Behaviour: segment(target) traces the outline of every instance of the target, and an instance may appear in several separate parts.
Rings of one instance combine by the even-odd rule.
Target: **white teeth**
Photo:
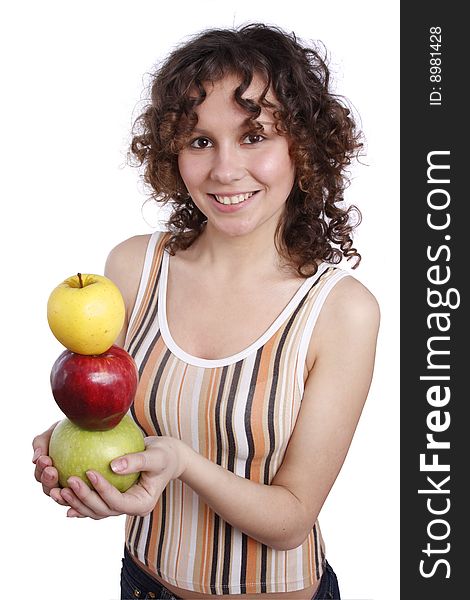
[[[233,196],[224,196],[214,195],[217,201],[222,204],[226,205],[233,204],[237,204],[246,200],[252,196],[256,192],[248,192],[250,193],[241,194]]]

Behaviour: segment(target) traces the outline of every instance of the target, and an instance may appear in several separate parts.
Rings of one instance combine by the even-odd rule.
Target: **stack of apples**
[[[142,432],[127,413],[133,401],[138,382],[138,372],[134,359],[123,349],[114,344],[124,324],[125,306],[119,288],[108,278],[101,275],[79,273],[66,279],[53,290],[49,297],[47,305],[47,316],[50,329],[57,339],[66,349],[57,359],[52,367],[50,379],[53,396],[57,404],[66,417],[55,427],[50,441],[49,454],[59,475],[59,485],[66,487],[69,476],[78,476],[91,486],[85,471],[94,470],[99,472],[122,492],[126,490],[137,481],[139,474],[115,474],[110,467],[110,462],[119,456],[144,450],[145,446]]]

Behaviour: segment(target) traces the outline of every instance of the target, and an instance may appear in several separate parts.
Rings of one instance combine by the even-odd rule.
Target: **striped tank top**
[[[150,237],[135,306],[130,319],[125,347],[136,361],[141,376],[131,413],[146,435],[164,435],[179,438],[205,457],[240,476],[269,485],[280,467],[300,409],[306,376],[306,355],[312,331],[324,300],[337,281],[348,273],[325,263],[321,264],[316,274],[305,280],[286,307],[268,329],[256,342],[235,355],[217,360],[196,358],[180,349],[171,337],[166,316],[166,295],[169,254],[164,248],[165,235],[157,231]],[[251,538],[225,521],[207,506],[191,488],[178,479],[168,484],[153,511],[145,517],[128,516],[126,522],[126,544],[130,553],[152,570],[164,581],[180,588],[207,594],[230,594],[287,592],[309,587],[321,578],[325,559],[323,538],[317,521],[302,545],[291,550],[275,550]]]

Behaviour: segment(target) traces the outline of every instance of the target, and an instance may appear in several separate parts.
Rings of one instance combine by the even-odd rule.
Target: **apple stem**
[[[80,288],[81,288],[85,287],[83,285],[82,277],[81,273],[78,273],[77,275],[79,280]]]

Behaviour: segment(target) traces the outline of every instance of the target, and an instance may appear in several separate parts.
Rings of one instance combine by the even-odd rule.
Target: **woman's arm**
[[[74,496],[65,490],[67,504],[72,507],[70,515],[100,518],[114,514],[147,514],[152,508],[170,479],[179,478],[196,492],[222,518],[255,539],[273,548],[287,549],[299,546],[309,533],[344,461],[368,392],[372,376],[379,319],[379,310],[374,297],[354,278],[344,278],[334,289],[324,307],[316,326],[310,349],[314,364],[308,376],[300,412],[281,467],[270,485],[259,484],[238,476],[201,456],[179,440],[167,437],[151,438],[146,452],[125,456],[123,473],[144,471],[141,482],[122,495],[97,473],[93,491],[77,479]],[[149,497],[136,499],[136,489],[143,481]],[[118,465],[119,459],[112,464]]]
[[[112,249],[107,258],[104,274],[118,286],[123,296],[126,308],[126,316],[123,328],[114,344],[121,346],[124,344],[129,317],[135,303],[149,237],[147,234],[127,239]],[[48,455],[49,441],[56,423],[48,429],[35,437],[33,441],[33,462],[35,466],[35,479],[42,484],[44,493],[51,496],[51,491],[55,490],[51,497],[57,500],[59,495],[57,470],[52,466],[52,461]]]
[[[128,239],[122,242],[112,249],[107,258],[105,266],[104,274],[116,284],[120,291],[123,297],[126,309],[126,316],[123,328],[115,342],[116,345],[123,346],[131,313],[135,304],[144,263],[145,253],[148,243],[149,235],[139,235]]]
[[[336,292],[324,307],[312,340],[311,348],[316,358],[307,380],[300,412],[281,467],[269,486],[257,484],[236,476],[217,465],[209,466],[207,460],[192,452],[181,479],[193,489],[225,520],[266,545],[280,549],[294,548],[302,543],[312,527],[345,459],[368,392],[372,376],[379,319],[379,312],[376,300],[360,283],[350,277],[337,284]]]

